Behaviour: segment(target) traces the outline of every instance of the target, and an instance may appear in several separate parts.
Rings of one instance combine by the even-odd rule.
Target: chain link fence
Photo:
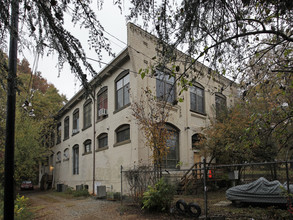
[[[205,160],[201,163],[196,163],[189,169],[167,170],[168,169],[162,170],[162,176],[169,184],[173,184],[176,188],[177,193],[177,197],[189,195],[197,199],[201,205],[203,210],[203,214],[207,217],[209,213],[209,195],[213,196],[217,196],[217,192],[221,192],[221,199],[226,200],[225,191],[234,186],[238,186],[243,189],[247,190],[244,184],[249,184],[257,180],[262,177],[269,181],[279,181],[283,187],[282,191],[285,202],[289,198],[292,193],[293,185],[291,185],[291,193],[289,190],[290,183],[293,184],[293,161],[279,161],[260,163],[228,164],[229,165],[207,164]],[[121,195],[133,202],[139,202],[143,194],[148,188],[148,186],[154,186],[159,179],[159,175],[152,167],[142,166],[136,166],[138,167],[128,168],[128,169],[121,167]],[[292,206],[288,204],[289,211],[293,212]],[[270,195],[268,195],[267,199],[270,199]]]

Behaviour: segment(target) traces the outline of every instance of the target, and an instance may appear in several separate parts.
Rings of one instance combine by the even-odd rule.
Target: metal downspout
[[[95,91],[94,89],[93,100],[93,196],[95,193],[95,146],[96,141],[95,134],[96,134],[95,127],[96,121],[95,117],[96,115],[95,110],[96,106],[95,102],[96,104],[95,95]]]

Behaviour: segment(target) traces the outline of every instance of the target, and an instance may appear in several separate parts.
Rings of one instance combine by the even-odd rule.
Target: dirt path
[[[71,198],[69,199],[60,197],[55,194],[50,192],[45,192],[36,191],[32,192],[25,192],[24,195],[29,198],[30,203],[30,207],[34,213],[34,219],[51,220],[60,219],[64,220],[81,219],[85,220],[90,219],[130,219],[126,216],[120,215],[120,203],[104,200],[96,200],[91,197],[87,198]]]
[[[120,202],[116,201],[101,200],[97,200],[92,197],[84,198],[65,198],[59,195],[50,191],[43,192],[38,190],[31,191],[21,192],[22,195],[29,198],[30,208],[34,214],[34,220],[100,220],[98,219],[105,220],[109,219],[112,220],[120,219],[124,220],[151,219],[170,219],[178,219],[168,215],[162,214],[146,214],[142,212],[139,208],[134,208],[124,204],[122,207]]]

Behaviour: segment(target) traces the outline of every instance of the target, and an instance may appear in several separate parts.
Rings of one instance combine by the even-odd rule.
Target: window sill
[[[93,125],[91,124],[87,126],[82,129],[82,131],[86,130],[87,129]]]
[[[129,140],[131,139],[127,140],[117,143],[116,143],[112,146],[114,147],[120,146],[126,144],[131,143],[131,140]]]
[[[96,119],[96,123],[97,123],[104,120],[104,119],[108,118],[108,115],[104,115],[106,116],[98,116],[97,121]]]
[[[61,163],[61,159],[60,161],[56,161],[56,164]]]
[[[191,110],[190,109],[191,115],[191,116],[195,117],[199,117],[205,119],[207,115],[206,113],[201,113]]]
[[[69,158],[67,158],[62,160],[64,161],[62,162],[69,161]]]
[[[99,148],[96,150],[94,151],[97,152],[103,151],[109,149],[109,147],[108,146],[104,146],[106,147]]]
[[[120,108],[114,111],[113,114],[115,114],[120,111],[121,111],[126,108],[130,106],[132,104],[130,103],[127,104]]]
[[[65,141],[70,138],[68,137],[67,137],[62,140]]]
[[[79,133],[79,131],[78,131],[74,133],[72,133],[72,137],[73,136]]]
[[[84,153],[83,152],[82,156],[92,154],[92,151]]]
[[[177,112],[180,107],[178,105],[174,105],[171,103],[166,101],[160,100],[158,100],[158,103],[160,107],[166,107],[166,109],[170,110],[175,111]]]

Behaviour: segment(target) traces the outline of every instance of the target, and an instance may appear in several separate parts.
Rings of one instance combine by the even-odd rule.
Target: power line
[[[86,59],[91,60],[95,62],[101,63],[107,66],[110,66],[118,69],[125,70],[130,70],[128,71],[136,74],[140,74],[136,72],[135,71],[120,67],[109,63],[104,62],[100,60],[98,60],[88,57],[86,57]]]

